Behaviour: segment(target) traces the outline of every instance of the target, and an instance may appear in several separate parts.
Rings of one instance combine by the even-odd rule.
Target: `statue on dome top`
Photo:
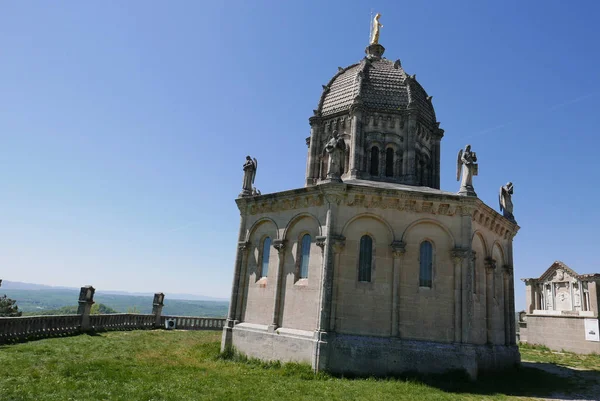
[[[381,13],[377,13],[374,18],[372,22],[371,33],[370,45],[374,45],[379,44],[379,40],[380,28],[383,28],[383,26],[379,21],[380,16],[381,18]]]

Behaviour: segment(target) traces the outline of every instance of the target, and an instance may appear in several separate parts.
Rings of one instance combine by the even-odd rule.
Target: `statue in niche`
[[[548,310],[552,310],[553,308],[553,303],[552,301],[553,297],[552,293],[551,288],[550,286],[547,286],[546,295],[546,307]]]
[[[372,23],[371,32],[371,36],[370,45],[374,45],[379,44],[379,40],[380,28],[383,28],[383,26],[379,21],[380,16],[381,18],[381,13],[377,13]]]
[[[246,160],[243,166],[244,175],[243,182],[243,187],[240,196],[252,196],[254,191],[253,186],[256,174],[257,168],[257,159],[250,156],[246,156]]]
[[[345,161],[344,157],[344,153],[346,149],[346,145],[343,139],[339,135],[337,131],[333,131],[332,136],[328,141],[325,146],[325,150],[329,156],[329,160],[327,174],[326,179],[333,181],[341,182],[341,171],[342,163]]]
[[[461,186],[458,194],[468,196],[477,196],[474,190],[472,182],[472,177],[478,175],[478,167],[476,153],[471,150],[471,145],[466,145],[464,151],[461,149],[458,154],[457,159],[457,181],[461,180],[461,171],[462,175]]]
[[[564,278],[564,271],[562,269],[558,269],[556,272],[556,279],[560,281],[562,281]]]
[[[500,188],[499,199],[500,206],[500,210],[507,219],[514,221],[513,210],[512,196],[514,191],[512,182],[508,182],[508,183]]]

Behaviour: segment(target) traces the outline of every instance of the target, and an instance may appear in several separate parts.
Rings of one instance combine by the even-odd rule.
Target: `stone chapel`
[[[504,369],[520,362],[515,333],[512,241],[519,228],[512,216],[512,208],[502,215],[481,201],[472,188],[472,175],[477,175],[475,154],[469,147],[459,154],[459,171],[464,171],[460,193],[440,190],[440,147],[444,132],[436,118],[431,98],[415,78],[404,71],[400,60],[387,60],[376,35],[362,60],[338,71],[323,88],[317,107],[309,118],[310,136],[306,138],[307,152],[305,187],[261,195],[252,185],[256,173],[257,161],[247,156],[243,189],[236,201],[241,217],[229,313],[222,339],[222,350],[231,347],[248,356],[268,360],[308,362],[316,369],[342,374],[385,375],[410,371],[433,372],[460,369],[475,377],[479,371]]]

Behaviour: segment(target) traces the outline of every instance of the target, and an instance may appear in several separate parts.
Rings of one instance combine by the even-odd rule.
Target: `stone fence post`
[[[153,305],[152,313],[155,317],[155,321],[154,326],[156,328],[161,326],[161,319],[162,309],[164,305],[164,293],[156,293],[154,294]]]
[[[94,304],[93,297],[94,297],[95,289],[91,286],[85,286],[81,288],[78,303],[79,303],[78,310],[77,314],[81,316],[81,331],[88,331],[90,328],[90,318],[89,318],[92,305]]]

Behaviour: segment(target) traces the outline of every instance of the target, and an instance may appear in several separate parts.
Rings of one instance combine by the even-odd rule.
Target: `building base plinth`
[[[380,337],[360,336],[331,333],[315,335],[315,332],[280,328],[273,332],[268,332],[268,326],[242,323],[231,329],[225,328],[223,337],[239,352],[248,356],[264,360],[278,360],[282,362],[294,362],[309,363],[315,371],[322,371],[349,376],[390,376],[408,373],[442,373],[452,371],[465,371],[471,379],[475,379],[479,373],[499,371],[513,367],[520,363],[520,355],[517,346],[491,345],[482,345],[405,340],[394,337]],[[230,336],[224,333],[228,330],[232,330]]]

